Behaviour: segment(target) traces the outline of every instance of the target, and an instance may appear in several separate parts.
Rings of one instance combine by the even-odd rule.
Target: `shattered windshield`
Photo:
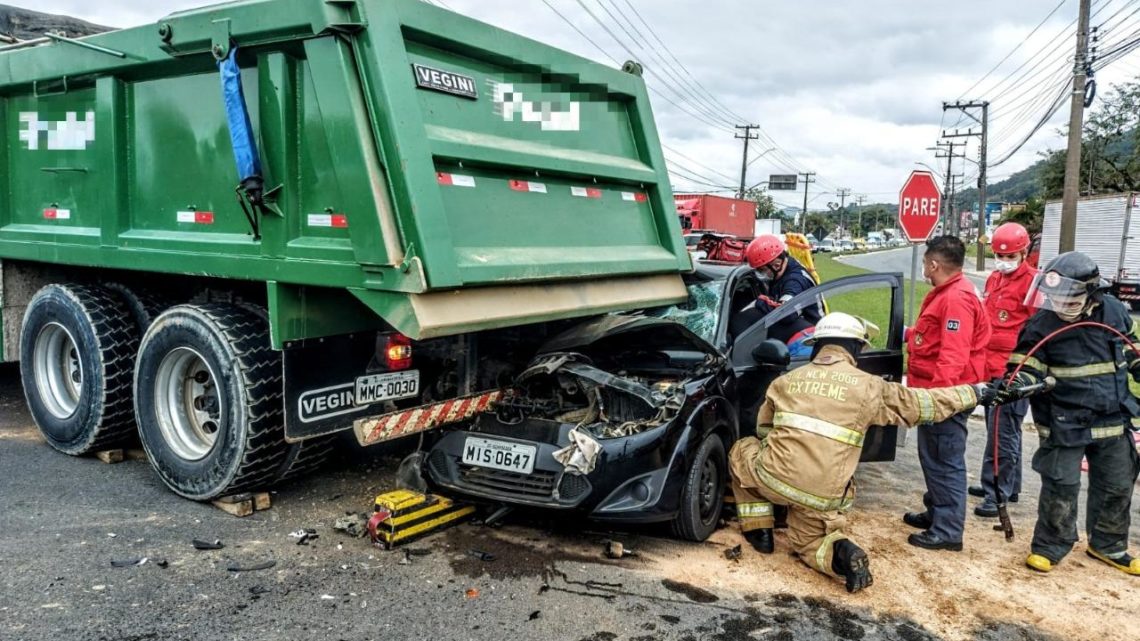
[[[726,281],[721,279],[690,284],[687,288],[689,293],[688,301],[676,305],[648,310],[647,315],[678,322],[709,343],[714,345],[718,319]]]

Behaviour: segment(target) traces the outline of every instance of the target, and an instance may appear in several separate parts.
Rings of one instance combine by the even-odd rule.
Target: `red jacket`
[[[990,341],[991,328],[984,308],[972,283],[960,273],[926,294],[917,321],[906,338],[909,355],[907,372],[908,386],[920,388],[941,387],[976,383],[986,380],[986,347]]]
[[[1025,323],[1035,310],[1024,303],[1029,288],[1036,272],[1030,263],[1024,261],[1009,275],[994,270],[985,284],[984,306],[991,324],[992,331],[986,354],[986,376],[991,379],[1005,374],[1008,359],[1017,342],[1018,336]]]

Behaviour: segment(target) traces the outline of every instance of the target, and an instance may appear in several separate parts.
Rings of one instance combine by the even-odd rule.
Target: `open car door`
[[[878,375],[890,382],[901,382],[903,371],[903,278],[902,273],[871,273],[833,280],[801,293],[762,318],[735,337],[729,350],[729,357],[741,391],[741,426],[754,426],[760,403],[768,386],[783,371],[774,371],[771,365],[758,364],[753,357],[753,350],[767,339],[770,327],[816,303],[819,296],[827,297],[832,311],[844,311],[859,316],[858,310],[844,309],[847,302],[889,301],[889,309],[882,332],[873,346],[864,350],[857,363],[861,370]],[[898,438],[898,426],[874,426],[867,432],[861,455],[861,461],[894,461]],[[806,364],[809,360],[802,358],[791,362],[784,371]],[[759,399],[751,398],[745,403],[746,391],[752,396],[759,390]]]

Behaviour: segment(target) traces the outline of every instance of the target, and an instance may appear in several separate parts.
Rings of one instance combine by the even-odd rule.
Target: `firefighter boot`
[[[845,578],[846,589],[850,594],[869,587],[874,583],[869,567],[869,559],[866,553],[858,546],[847,539],[840,539],[833,544],[833,555],[832,570],[837,574]]]
[[[770,554],[774,552],[774,542],[773,529],[769,528],[762,528],[749,531],[743,533],[745,539],[758,551],[765,554]]]
[[[1088,556],[1101,561],[1129,575],[1140,575],[1140,558],[1131,557],[1127,552],[1123,552],[1119,556],[1111,557],[1090,548],[1087,551]]]
[[[1026,565],[1030,568],[1039,572],[1046,573],[1051,571],[1054,566],[1054,562],[1042,555],[1034,553],[1028,556],[1026,560]]]

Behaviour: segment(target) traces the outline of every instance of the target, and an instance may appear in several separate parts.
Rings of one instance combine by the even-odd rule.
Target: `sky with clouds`
[[[937,3],[896,0],[699,0],[431,0],[457,12],[608,64],[635,58],[646,68],[657,124],[674,170],[674,188],[697,191],[734,190],[739,182],[742,148],[731,127],[748,121],[762,126],[761,139],[753,142],[747,183],[763,182],[771,172],[817,171],[819,182],[811,187],[812,206],[822,206],[842,186],[872,202],[893,202],[904,179],[920,160],[945,172],[945,161],[936,161],[931,150],[943,127],[968,126],[956,113],[943,114],[942,101],[985,99],[991,102],[990,161],[1010,154],[1064,92],[1063,83],[1072,66],[1078,0],[963,0]],[[153,23],[169,12],[206,3],[182,0],[4,0],[10,4],[118,27]],[[1093,0],[1091,24],[1097,28],[1101,52],[1140,34],[1140,3],[1135,0]],[[990,169],[991,183],[1036,161],[1040,151],[1065,145],[1057,132],[1068,120],[1067,98],[1057,114],[1004,163]],[[1140,53],[1131,54],[1097,72],[1101,90],[1140,74]],[[953,170],[968,181],[977,173],[974,165],[960,160]],[[802,194],[774,192],[780,204],[799,205]],[[977,159],[977,140],[971,139],[967,156]]]

